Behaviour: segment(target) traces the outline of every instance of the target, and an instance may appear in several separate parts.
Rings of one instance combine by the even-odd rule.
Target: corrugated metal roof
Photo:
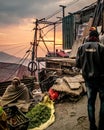
[[[71,5],[66,8],[66,12],[71,12],[72,13],[82,9],[85,7],[90,5],[98,1],[96,0],[77,0],[77,2],[75,2],[75,3]]]

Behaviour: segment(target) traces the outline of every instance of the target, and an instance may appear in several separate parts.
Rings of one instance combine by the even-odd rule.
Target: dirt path
[[[86,95],[84,96],[76,103],[68,103],[70,102],[59,103],[55,105],[55,116],[56,118],[54,123],[45,130],[89,130],[89,125],[87,113],[87,99]],[[99,108],[99,100],[97,96],[96,109],[97,107],[96,114],[96,119],[97,121],[96,121],[98,125],[98,120]]]

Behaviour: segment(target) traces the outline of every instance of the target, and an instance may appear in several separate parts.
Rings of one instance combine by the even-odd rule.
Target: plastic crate
[[[29,119],[25,116],[26,115],[22,113],[16,106],[11,106],[13,107],[5,107],[4,110],[6,112],[7,116],[7,122],[9,129],[10,130],[27,130],[29,122]]]

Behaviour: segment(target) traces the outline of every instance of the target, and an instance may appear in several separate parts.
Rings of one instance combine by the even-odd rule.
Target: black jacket
[[[82,74],[84,78],[84,79],[88,80],[93,79],[103,79],[104,81],[104,46],[100,44],[97,42],[87,42],[85,43],[81,46],[78,48],[78,50],[76,58],[76,67],[82,69]]]

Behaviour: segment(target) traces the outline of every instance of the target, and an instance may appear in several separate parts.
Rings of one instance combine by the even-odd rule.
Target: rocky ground
[[[85,94],[80,100],[75,103],[71,102],[64,102],[55,104],[55,118],[56,118],[54,123],[45,130],[89,130],[89,125],[87,113],[87,97]],[[97,96],[96,107],[96,122],[98,125],[98,119],[99,115],[98,117],[99,111],[99,100]]]

